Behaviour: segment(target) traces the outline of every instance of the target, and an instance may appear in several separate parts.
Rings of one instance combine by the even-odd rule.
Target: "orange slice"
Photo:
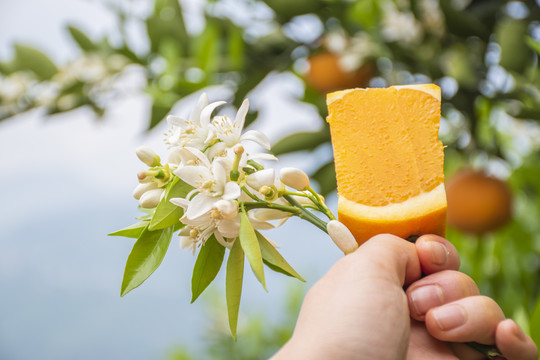
[[[338,219],[349,228],[359,244],[380,233],[389,233],[405,238],[410,236],[431,233],[444,236],[446,225],[446,198],[444,186],[443,159],[443,145],[438,139],[440,115],[440,88],[435,85],[411,85],[366,89],[353,89],[335,92],[327,95],[328,116],[333,146],[338,188]]]

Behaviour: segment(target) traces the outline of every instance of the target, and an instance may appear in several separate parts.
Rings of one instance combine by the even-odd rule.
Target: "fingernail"
[[[445,246],[440,243],[436,241],[429,241],[432,258],[432,260],[433,264],[438,265],[444,265],[447,261],[449,253],[449,252]]]
[[[513,334],[521,341],[526,341],[526,335],[518,324],[514,322],[513,325]]]
[[[434,307],[442,305],[444,302],[444,295],[441,287],[437,285],[426,285],[415,289],[410,293],[410,297],[417,314],[420,315],[424,315],[430,309]]]
[[[447,305],[433,310],[432,314],[440,329],[444,331],[451,330],[460,326],[464,324],[467,320],[467,316],[465,310],[459,305]]]

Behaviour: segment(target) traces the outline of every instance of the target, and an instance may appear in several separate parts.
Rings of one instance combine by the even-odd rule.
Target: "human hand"
[[[378,235],[365,243],[356,251],[337,262],[322,279],[318,281],[306,295],[293,336],[287,344],[275,355],[274,359],[459,359],[475,360],[484,358],[481,354],[463,344],[453,342],[477,342],[485,344],[495,344],[508,360],[537,360],[538,354],[536,346],[512,320],[506,320],[499,306],[489,298],[481,296],[475,283],[463,273],[458,272],[459,258],[455,247],[444,239],[433,235],[422,236],[413,244],[392,235]],[[409,285],[405,293],[403,285]]]

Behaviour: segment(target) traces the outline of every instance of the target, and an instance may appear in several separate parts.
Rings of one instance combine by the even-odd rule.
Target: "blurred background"
[[[122,299],[119,295],[122,274],[133,240],[105,235],[130,224],[138,214],[136,201],[131,196],[140,164],[133,150],[144,143],[165,154],[162,133],[169,128],[163,119],[170,113],[186,117],[201,91],[207,91],[211,101],[224,99],[232,104],[223,112],[233,112],[246,96],[250,98],[249,127],[268,133],[281,167],[294,164],[310,174],[334,211],[336,206],[335,179],[326,116],[325,93],[344,88],[433,82],[441,86],[443,98],[440,137],[444,143],[449,219],[448,237],[462,254],[462,269],[478,282],[483,293],[490,296],[540,344],[540,72],[540,6],[538,1],[466,0],[130,0],[114,1],[54,0],[23,0],[0,3],[0,156],[2,193],[0,251],[0,359],[91,359],[95,358],[168,359],[261,359],[275,352],[291,333],[303,295],[341,255],[325,235],[311,225],[296,220],[267,234],[280,244],[283,255],[307,281],[303,283],[269,272],[267,295],[249,273],[244,286],[237,344],[230,337],[225,317],[224,277],[220,274],[199,302],[190,305],[190,274],[196,257],[180,249],[174,239],[162,265],[142,286]]]

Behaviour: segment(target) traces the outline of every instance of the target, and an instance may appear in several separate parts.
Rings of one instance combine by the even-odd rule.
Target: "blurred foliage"
[[[236,360],[253,360],[268,359],[284,345],[291,337],[304,295],[302,286],[293,286],[287,293],[286,300],[282,309],[273,309],[272,312],[280,310],[281,314],[271,317],[264,313],[252,314],[241,317],[246,320],[240,321],[238,332],[238,340],[236,341],[231,337],[226,317],[227,311],[218,299],[222,299],[224,295],[208,293],[209,296],[203,296],[203,300],[206,300],[207,316],[209,321],[204,322],[210,326],[205,330],[205,337],[200,350],[195,351],[194,346],[188,346],[181,344],[172,349],[168,359],[173,360],[192,360],[196,359],[215,360],[225,359]],[[219,292],[214,287],[213,292]]]
[[[145,80],[144,91],[152,102],[148,115],[148,130],[160,123],[175,103],[194,92],[216,85],[230,90],[230,101],[236,106],[270,74],[292,72],[306,87],[299,100],[318,108],[320,130],[289,135],[273,145],[274,153],[310,152],[327,143],[330,137],[326,122],[325,92],[352,86],[373,86],[433,82],[442,86],[443,103],[440,135],[446,146],[446,173],[448,177],[467,165],[494,174],[508,182],[513,194],[514,216],[511,222],[494,232],[481,235],[468,235],[450,227],[448,236],[460,250],[464,271],[472,275],[485,293],[500,302],[508,316],[515,317],[540,342],[540,201],[540,78],[538,61],[540,52],[540,6],[534,1],[472,0],[209,0],[203,5],[202,30],[198,31],[186,27],[182,5],[176,0],[154,0],[152,9],[144,16],[134,16],[127,8],[115,7],[121,41],[91,38],[81,29],[70,25],[67,30],[80,49],[80,56],[65,64],[56,64],[42,51],[23,45],[15,45],[13,58],[0,62],[0,121],[37,107],[52,115],[88,105],[99,117],[123,93],[117,82],[131,68],[142,69]],[[323,163],[313,174],[324,194],[336,189],[333,163]],[[147,31],[145,50],[136,50],[130,44],[128,23],[136,23]],[[256,121],[257,109],[252,109],[248,119]],[[341,85],[335,79],[347,79]]]

